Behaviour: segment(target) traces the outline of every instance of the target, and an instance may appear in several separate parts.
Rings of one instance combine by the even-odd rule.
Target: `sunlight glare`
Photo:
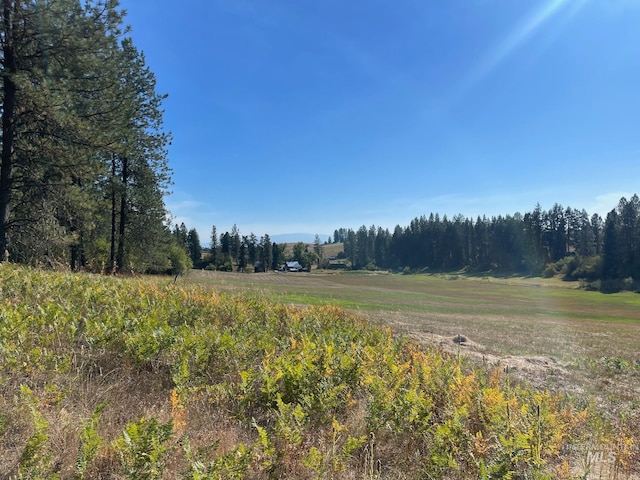
[[[488,76],[495,70],[510,56],[521,47],[546,23],[563,8],[570,7],[569,17],[573,16],[580,10],[587,0],[549,0],[538,9],[531,14],[507,36],[505,40],[499,43],[497,47],[490,51],[471,72],[462,85],[460,96],[464,96],[469,90]]]

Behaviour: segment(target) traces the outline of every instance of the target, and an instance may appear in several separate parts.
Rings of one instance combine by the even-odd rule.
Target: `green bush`
[[[176,276],[176,277],[185,273],[193,267],[192,261],[191,260],[184,249],[178,245],[172,245],[169,249],[169,259],[170,263],[169,272],[172,275]]]
[[[224,262],[217,267],[218,271],[227,272],[232,272],[233,270],[233,266],[232,262],[230,258],[225,258]]]
[[[602,268],[600,256],[583,257],[574,255],[570,255],[561,259],[556,262],[547,264],[542,273],[542,278],[550,278],[560,274],[565,281],[572,281],[579,280],[592,281],[596,280],[600,277]]]
[[[558,274],[556,267],[556,264],[548,264],[545,268],[541,274],[543,278],[551,278]]]
[[[124,473],[130,480],[158,480],[162,478],[170,449],[168,442],[172,435],[173,427],[171,423],[161,424],[155,419],[142,419],[136,422],[128,424],[120,437],[113,443],[114,447],[120,458]]]

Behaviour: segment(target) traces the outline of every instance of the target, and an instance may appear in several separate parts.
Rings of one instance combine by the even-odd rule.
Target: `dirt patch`
[[[434,333],[428,333],[412,331],[406,334],[423,345],[435,346],[452,355],[460,355],[466,357],[475,365],[482,366],[489,369],[500,368],[514,377],[532,384],[536,387],[574,393],[581,393],[582,389],[571,382],[569,373],[561,363],[556,358],[545,356],[529,356],[499,355],[487,352],[485,347],[462,334],[448,337]]]

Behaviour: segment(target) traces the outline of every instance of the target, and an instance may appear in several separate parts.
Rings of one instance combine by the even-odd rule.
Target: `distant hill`
[[[289,233],[285,234],[281,234],[269,236],[272,242],[281,243],[297,243],[295,242],[314,243],[316,234],[304,233]],[[326,234],[318,234],[322,243],[326,242],[332,235]]]

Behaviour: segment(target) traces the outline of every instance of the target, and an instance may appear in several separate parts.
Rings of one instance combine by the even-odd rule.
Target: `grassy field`
[[[0,272],[0,478],[77,480],[95,478],[166,480],[320,478],[356,480],[519,478],[524,479],[638,479],[638,364],[633,342],[637,335],[637,296],[631,295],[607,296],[571,289],[568,284],[517,279],[466,278],[459,276],[400,276],[377,274],[224,274],[196,271],[176,283],[165,277],[123,278],[45,271],[6,264]],[[457,334],[467,337],[460,345],[452,341]]]
[[[606,294],[579,289],[577,284],[553,279],[475,277],[458,275],[395,275],[379,273],[241,274],[193,271],[184,281],[209,286],[214,289],[258,295],[283,303],[315,305],[331,304],[355,311],[375,323],[391,326],[397,332],[411,336],[425,343],[436,343],[448,350],[458,351],[459,347],[451,340],[458,334],[469,339],[459,350],[481,361],[502,364],[536,384],[576,394],[585,394],[606,406],[609,411],[639,412],[640,406],[640,353],[637,348],[640,337],[640,295],[629,292]]]

